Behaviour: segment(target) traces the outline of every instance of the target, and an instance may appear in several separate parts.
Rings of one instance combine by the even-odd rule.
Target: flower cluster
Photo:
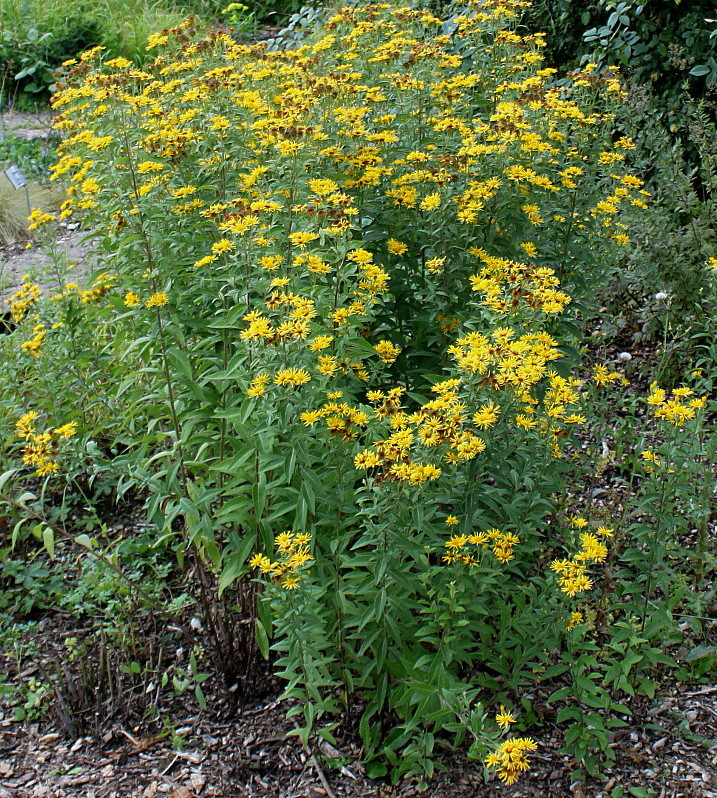
[[[29,275],[24,275],[23,282],[21,288],[10,297],[9,302],[11,317],[14,323],[18,323],[24,318],[30,308],[37,303],[42,294],[39,285],[30,281]]]
[[[267,556],[262,554],[255,554],[250,561],[250,566],[258,570],[263,575],[268,576],[276,583],[286,590],[295,590],[299,586],[299,571],[313,560],[309,548],[311,541],[311,535],[304,533],[292,533],[287,531],[276,536],[274,542],[279,555],[279,560],[273,561]]]
[[[338,402],[343,396],[343,392],[338,391],[327,394],[328,401],[323,404],[319,410],[303,412],[300,417],[305,426],[310,427],[322,420],[330,434],[336,435],[345,440],[351,440],[359,437],[369,421],[369,412],[359,407],[353,407],[347,402]]]
[[[480,564],[480,558],[473,553],[466,551],[468,545],[476,546],[480,549],[491,550],[498,561],[504,564],[514,559],[513,549],[520,541],[519,537],[512,533],[505,533],[495,529],[490,529],[485,532],[475,533],[468,535],[462,534],[454,535],[445,543],[445,547],[448,551],[443,557],[443,561],[448,564],[458,562],[475,567]]]
[[[508,786],[516,782],[520,774],[528,770],[530,766],[528,753],[537,750],[537,745],[533,739],[517,737],[508,739],[500,744],[496,751],[486,757],[486,766],[497,770],[499,779]]]
[[[46,324],[42,323],[39,323],[33,326],[31,336],[20,345],[21,350],[28,353],[37,358],[41,356],[41,348],[47,334]]]
[[[485,264],[479,273],[470,278],[472,290],[483,295],[482,304],[499,314],[506,314],[516,309],[522,304],[531,309],[553,314],[561,312],[572,299],[559,289],[560,283],[553,269],[526,264],[492,256],[480,248],[472,248],[471,253],[475,255]],[[524,245],[530,255],[537,255],[534,245]]]
[[[614,383],[618,383],[625,384],[625,378],[619,371],[612,371],[602,364],[595,364],[593,368],[592,381],[593,379],[594,384],[600,387],[610,385]]]
[[[34,424],[38,416],[38,412],[32,411],[22,416],[15,425],[16,432],[19,438],[25,442],[22,451],[22,460],[25,465],[34,467],[36,475],[40,477],[47,476],[58,472],[59,466],[57,461],[58,441],[74,436],[77,431],[77,426],[74,422],[42,432],[38,432]]]
[[[579,533],[580,549],[571,560],[554,560],[550,566],[551,570],[557,574],[560,587],[562,591],[572,597],[591,589],[594,583],[587,573],[588,566],[592,563],[602,562],[607,558],[608,550],[602,540],[613,535],[613,530],[605,527],[599,527],[594,534],[589,532]],[[587,527],[587,522],[579,516],[571,520],[571,525],[579,529]]]
[[[441,474],[441,469],[433,463],[420,463],[414,459],[418,452],[440,458],[444,462],[454,464],[470,460],[486,448],[485,442],[471,427],[469,414],[459,395],[460,379],[450,379],[433,386],[432,390],[438,397],[426,403],[416,412],[406,413],[399,402],[403,389],[393,389],[389,392],[369,391],[368,397],[378,418],[386,420],[394,431],[386,439],[376,442],[372,448],[360,452],[355,459],[355,466],[361,470],[380,466],[386,478],[416,484],[437,479]],[[497,419],[499,408],[491,403],[474,414],[474,422],[484,429],[493,425]]]
[[[36,229],[40,226],[55,220],[55,215],[48,213],[36,208],[32,210],[28,218],[29,223],[28,230],[32,230]]]
[[[95,277],[87,288],[83,288],[78,284],[74,282],[67,282],[63,290],[51,298],[55,301],[60,301],[74,295],[78,296],[83,304],[99,301],[103,297],[110,292],[114,285],[117,279],[115,276],[102,272]]]
[[[694,392],[691,388],[684,386],[672,390],[672,398],[669,398],[667,392],[653,384],[651,388],[651,392],[646,401],[649,406],[653,408],[655,417],[668,422],[676,427],[683,427],[687,421],[695,418],[697,411],[702,409],[706,406],[707,396],[695,397]]]

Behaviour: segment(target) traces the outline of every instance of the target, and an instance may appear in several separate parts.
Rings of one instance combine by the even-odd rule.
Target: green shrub
[[[265,45],[243,46],[221,30],[202,37],[192,21],[149,38],[153,59],[140,68],[92,50],[75,61],[55,102],[65,140],[53,175],[69,185],[61,217],[80,216],[101,236],[105,272],[81,289],[60,272],[55,299],[46,302],[31,282],[10,303],[19,328],[2,347],[12,365],[0,418],[8,470],[1,500],[31,474],[57,487],[81,478],[114,481],[118,492],[141,488],[158,535],[192,571],[225,672],[235,678],[272,650],[304,743],[312,731],[330,740],[339,710],[356,726],[372,775],[431,774],[437,737],[463,741],[509,784],[528,766],[531,738],[500,738],[516,719],[507,708],[490,718],[488,705],[513,702],[530,681],[566,672],[565,649],[578,659],[565,695],[596,711],[566,741],[590,770],[590,748],[604,748],[619,686],[589,669],[606,626],[590,634],[597,598],[595,565],[609,557],[609,523],[586,530],[564,501],[573,431],[586,421],[576,368],[582,318],[630,240],[626,209],[646,207],[643,182],[625,169],[634,141],[613,131],[614,111],[625,98],[615,70],[591,67],[562,80],[542,62],[543,37],[513,32],[522,2],[490,0],[445,21],[426,11],[389,5],[342,8],[298,49],[269,52]],[[633,641],[632,607],[611,604],[612,664]],[[229,595],[243,613],[238,619],[218,600]],[[250,628],[256,641],[232,636]],[[65,401],[57,402],[60,373]]]
[[[533,3],[525,13],[524,21],[530,28],[548,32],[548,57],[551,63],[562,66],[574,65],[587,59],[596,60],[600,65],[619,64],[637,83],[650,86],[665,98],[679,96],[683,82],[688,81],[698,95],[717,80],[717,45],[713,3],[708,0],[696,0],[685,7],[674,0],[648,0],[644,2],[629,0],[594,0],[588,3],[571,0],[548,0]]]
[[[149,34],[156,30],[178,24],[189,11],[183,3],[139,1],[128,4],[117,0],[102,0],[89,4],[77,0],[38,2],[34,0],[0,0],[0,64],[3,70],[2,90],[4,98],[19,102],[20,109],[30,105],[33,98],[44,105],[54,84],[54,72],[65,61],[94,46],[105,46],[110,54],[126,57],[139,63],[144,59],[144,45]],[[212,4],[202,4],[201,11],[207,12]]]

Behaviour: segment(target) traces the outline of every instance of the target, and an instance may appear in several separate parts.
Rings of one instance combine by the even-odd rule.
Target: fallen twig
[[[302,742],[302,744],[306,753],[320,780],[329,798],[337,798],[331,787],[323,770],[317,759],[308,746]],[[297,722],[294,720],[294,724],[297,729],[300,728]]]

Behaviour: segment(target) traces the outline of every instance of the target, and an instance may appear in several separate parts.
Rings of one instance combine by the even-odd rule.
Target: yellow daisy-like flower
[[[286,590],[294,590],[298,589],[299,583],[299,577],[295,574],[289,574],[284,577],[281,583],[282,588]]]
[[[75,435],[77,431],[77,425],[74,421],[57,428],[53,431],[53,435],[59,438],[69,438]]]
[[[230,251],[234,249],[234,243],[227,239],[222,239],[212,244],[211,250],[213,254],[219,255]]]
[[[308,232],[296,232],[289,235],[289,239],[291,243],[300,248],[304,248],[309,243],[319,238],[318,233]]]
[[[441,203],[441,198],[440,194],[436,192],[428,195],[421,201],[420,206],[422,210],[427,211],[431,211],[435,210],[440,207]]]
[[[566,630],[569,631],[573,630],[574,628],[583,623],[584,618],[582,613],[578,611],[572,613],[566,625]]]
[[[275,375],[274,384],[287,387],[297,387],[310,381],[312,376],[305,369],[297,368],[282,369]]]
[[[247,395],[254,398],[262,396],[265,392],[270,379],[269,375],[263,372],[253,379],[247,390]]]
[[[381,340],[374,348],[380,359],[389,364],[393,363],[397,358],[401,351],[402,348],[386,340]]]
[[[26,440],[34,436],[34,432],[33,421],[38,418],[38,413],[34,410],[23,415],[18,421],[15,426],[15,430],[20,438]]]
[[[464,535],[454,535],[445,543],[445,547],[449,549],[461,549],[467,545],[468,541],[468,536]]]
[[[365,470],[369,468],[374,467],[380,464],[381,460],[377,453],[371,450],[366,450],[361,452],[355,456],[354,461],[355,468],[361,470]]]
[[[513,714],[507,710],[505,706],[501,704],[500,711],[495,715],[495,720],[497,724],[501,729],[506,730],[513,724],[517,722],[517,720]]]
[[[289,532],[283,532],[276,536],[274,542],[277,548],[281,551],[285,551],[292,547],[293,535]]]
[[[155,292],[147,299],[145,303],[145,307],[149,309],[156,307],[160,307],[164,306],[168,303],[169,299],[167,293],[163,292]]]
[[[388,252],[392,254],[401,255],[405,254],[408,250],[408,246],[405,244],[392,238],[390,238],[387,243]]]

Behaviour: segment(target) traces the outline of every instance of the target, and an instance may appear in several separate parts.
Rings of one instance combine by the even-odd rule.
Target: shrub
[[[89,470],[116,478],[119,493],[140,486],[161,541],[173,543],[181,562],[193,562],[208,621],[228,676],[252,665],[250,649],[231,648],[236,619],[222,611],[216,596],[234,590],[265,657],[272,647],[304,742],[312,730],[329,739],[339,708],[356,724],[372,774],[430,773],[438,733],[463,740],[510,784],[529,766],[530,738],[499,739],[515,720],[509,709],[489,718],[485,702],[505,700],[558,660],[561,647],[578,645],[576,604],[593,586],[590,569],[609,554],[602,538],[567,522],[555,511],[567,471],[561,456],[584,417],[575,367],[580,314],[629,238],[620,214],[625,206],[645,207],[643,183],[623,166],[633,141],[611,133],[613,107],[624,98],[616,71],[590,68],[561,81],[542,63],[543,36],[513,32],[522,2],[490,0],[445,21],[426,11],[389,5],[342,8],[300,49],[281,51],[239,44],[223,31],[202,36],[192,21],[149,38],[155,57],[142,68],[92,49],[74,63],[54,103],[65,138],[54,174],[70,186],[61,216],[82,215],[102,237],[107,271],[86,288],[61,284],[55,302],[43,302],[29,283],[12,303],[19,326],[12,343],[29,414],[6,407],[7,452],[52,481],[70,480]],[[69,393],[60,418],[54,376],[69,362]]]
[[[39,105],[45,105],[54,85],[54,72],[64,61],[93,46],[104,46],[113,55],[126,57],[139,62],[143,61],[147,36],[154,31],[177,24],[188,11],[185,4],[168,1],[151,3],[141,0],[129,4],[108,0],[88,4],[77,0],[50,0],[41,3],[30,0],[0,0],[0,64],[3,70],[2,93],[5,99],[19,102],[20,108],[31,107],[33,99]],[[197,10],[210,20],[219,10],[210,3],[197,3]]]

